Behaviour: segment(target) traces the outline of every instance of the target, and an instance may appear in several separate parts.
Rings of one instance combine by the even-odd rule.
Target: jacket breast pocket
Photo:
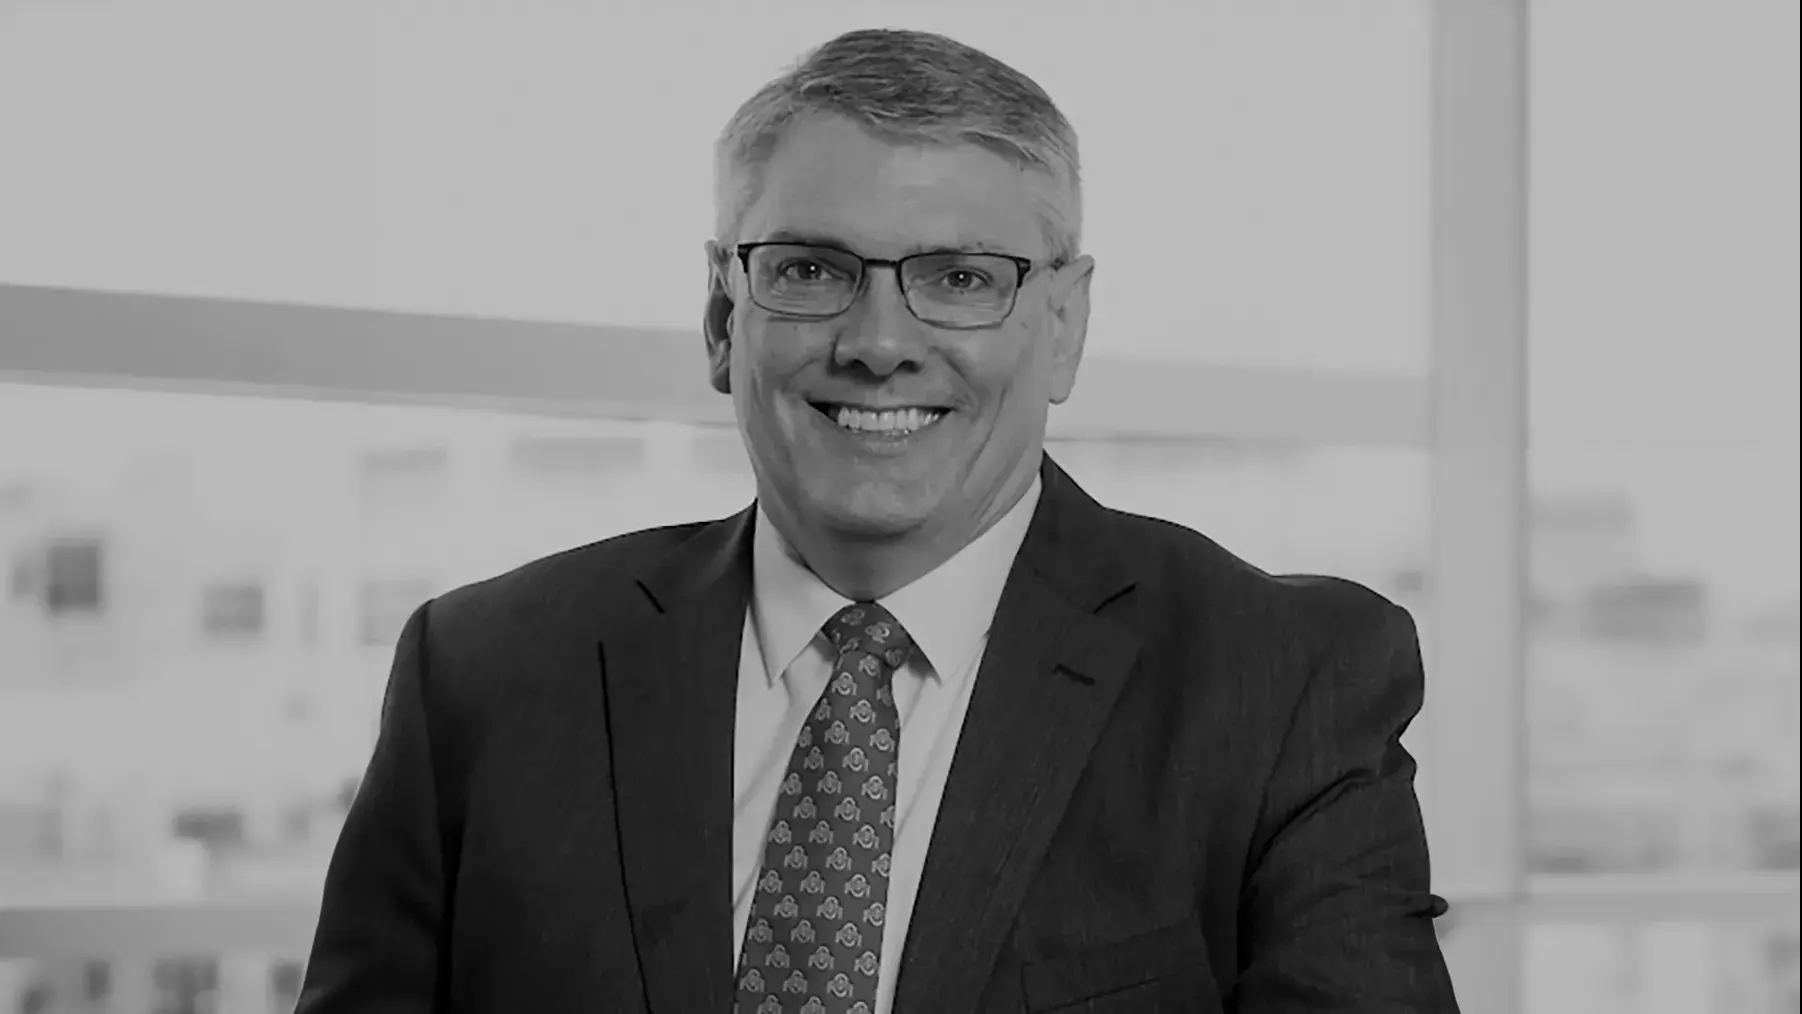
[[[1221,1014],[1221,1001],[1207,961],[1207,951],[1199,923],[1194,917],[1122,940],[1086,948],[1053,961],[1024,964],[1021,981],[1028,1011],[1042,1014]]]

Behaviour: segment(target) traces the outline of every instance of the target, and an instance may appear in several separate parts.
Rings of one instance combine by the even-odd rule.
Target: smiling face
[[[1030,259],[1034,265],[1009,316],[997,326],[951,330],[923,322],[907,308],[894,270],[872,266],[856,301],[844,313],[826,320],[799,319],[756,306],[742,265],[730,245],[708,244],[711,290],[707,319],[714,385],[730,395],[757,475],[760,504],[787,536],[813,531],[849,543],[918,539],[961,548],[992,523],[1027,489],[1039,464],[1048,407],[1070,394],[1087,328],[1089,257],[1058,268],[1041,267],[1048,252],[1038,202],[1044,179],[978,147],[899,145],[877,138],[846,119],[816,115],[795,121],[762,170],[762,187],[728,244],[805,238],[871,258],[895,259],[924,251],[986,251]],[[823,277],[815,264],[780,261],[770,265],[801,285]],[[946,284],[967,289],[969,276],[957,275]]]

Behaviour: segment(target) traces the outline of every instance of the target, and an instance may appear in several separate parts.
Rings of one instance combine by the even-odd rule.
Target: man
[[[731,396],[756,475],[757,502],[734,518],[636,533],[562,554],[429,602],[410,618],[397,649],[377,745],[331,862],[300,1012],[652,1012],[1456,1011],[1432,920],[1440,914],[1402,733],[1423,700],[1416,634],[1406,612],[1349,581],[1267,575],[1190,530],[1100,507],[1042,452],[1048,409],[1071,394],[1086,332],[1093,259],[1079,253],[1078,151],[1072,129],[1036,84],[986,55],[934,34],[863,30],[830,41],[742,106],[718,145],[718,238],[706,245],[709,285],[704,326],[713,386]]]

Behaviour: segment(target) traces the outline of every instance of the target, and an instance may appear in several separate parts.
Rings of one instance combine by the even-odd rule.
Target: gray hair
[[[829,113],[850,119],[878,137],[894,143],[973,144],[1046,177],[1051,186],[1038,197],[1047,241],[1054,262],[1067,262],[1080,252],[1081,212],[1080,166],[1076,133],[1045,91],[1029,78],[986,53],[941,35],[909,30],[871,29],[848,32],[820,45],[746,101],[729,121],[715,145],[715,199],[717,238],[726,243],[735,236],[761,185],[761,171],[791,120],[808,113]]]

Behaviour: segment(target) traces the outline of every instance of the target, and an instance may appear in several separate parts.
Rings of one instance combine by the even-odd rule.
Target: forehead
[[[998,155],[971,144],[951,146],[896,144],[873,136],[847,119],[812,115],[792,123],[763,170],[762,187],[744,219],[743,241],[754,241],[781,234],[834,239],[867,256],[899,256],[925,248],[988,249],[1036,259],[1046,252],[1037,196],[1043,185],[1035,173],[1016,167]]]

